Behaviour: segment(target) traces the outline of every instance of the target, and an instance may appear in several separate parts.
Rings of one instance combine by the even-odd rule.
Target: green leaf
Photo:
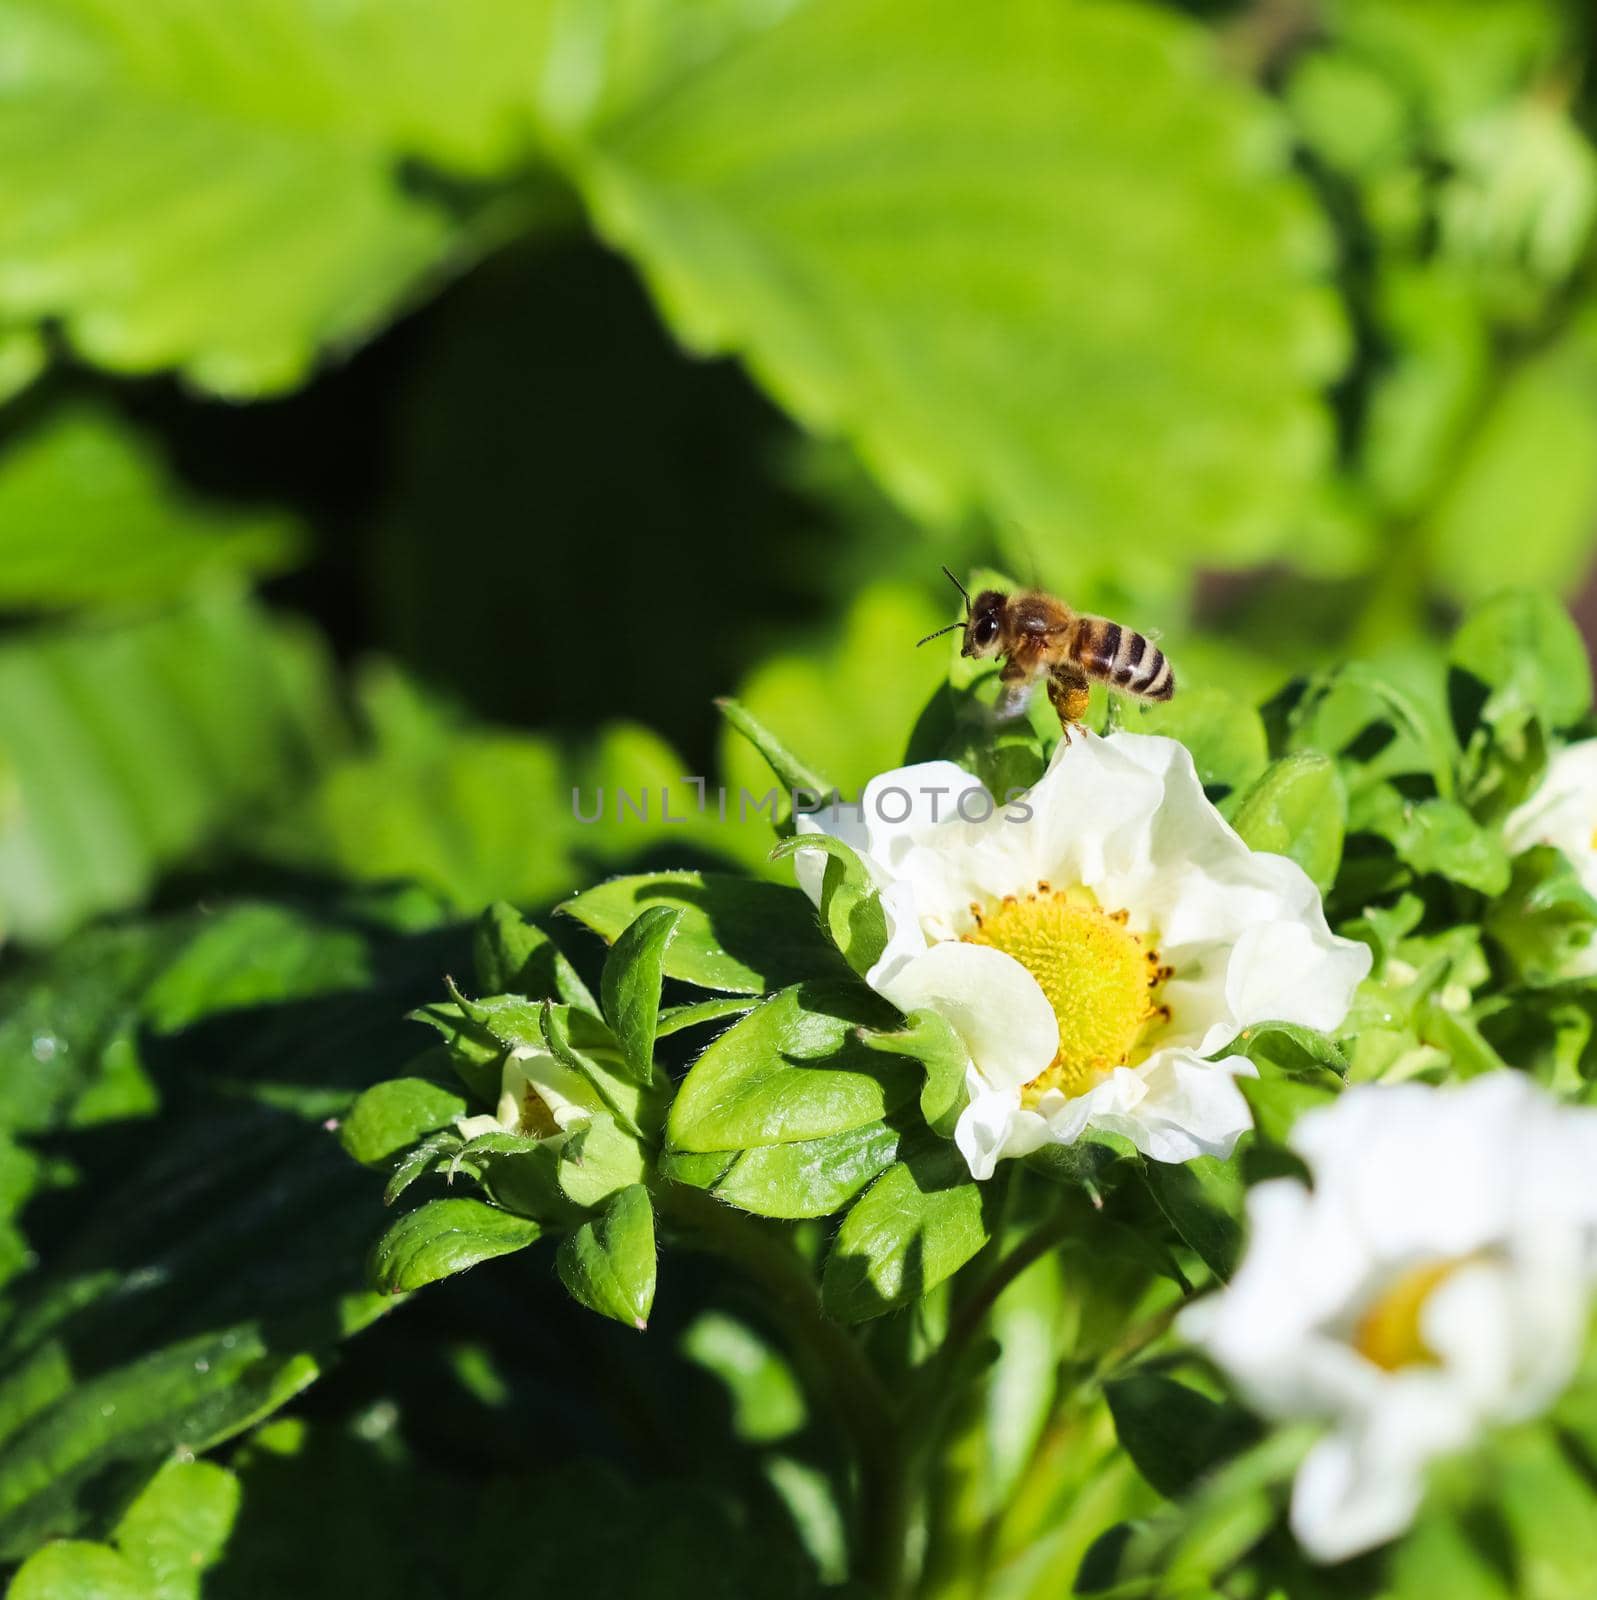
[[[58,1541],[39,1551],[26,1562],[7,1591],[7,1600],[149,1600],[149,1591],[140,1573],[116,1551],[105,1545],[79,1541]]]
[[[386,929],[386,901],[364,895],[315,907],[213,902],[205,911],[79,934],[48,959],[15,964],[0,1006],[0,1083],[14,1089],[0,1116],[49,1133],[52,1162],[35,1187],[48,1204],[27,1204],[16,1218],[38,1263],[9,1284],[0,1343],[0,1561],[19,1559],[46,1538],[80,1533],[103,1514],[109,1486],[135,1487],[165,1457],[202,1452],[246,1429],[316,1381],[334,1344],[375,1320],[387,1303],[368,1288],[363,1263],[382,1214],[371,1174],[352,1163],[326,1129],[371,1082],[405,1072],[416,1040],[401,1016],[459,950],[451,936]]]
[[[1285,1146],[1296,1120],[1306,1112],[1328,1105],[1337,1093],[1335,1080],[1326,1075],[1316,1076],[1273,1076],[1265,1078],[1239,1078],[1237,1082],[1252,1114],[1254,1130],[1261,1140],[1277,1146]]]
[[[355,1160],[367,1166],[383,1164],[393,1156],[409,1149],[426,1135],[450,1126],[457,1117],[466,1115],[467,1105],[460,1096],[428,1079],[409,1077],[389,1080],[373,1086],[360,1097],[340,1125],[339,1134],[344,1150]]]
[[[603,232],[640,260],[677,330],[696,352],[736,349],[802,422],[851,437],[871,464],[920,509],[942,519],[976,500],[1033,531],[1067,564],[1106,547],[1248,559],[1276,542],[1274,524],[1321,462],[1329,435],[1315,390],[1340,364],[1343,334],[1329,295],[1309,282],[1329,260],[1323,227],[1289,174],[1289,141],[1266,101],[1223,72],[1202,31],[1170,12],[1126,4],[1069,6],[1026,0],[1006,8],[1002,24],[956,0],[814,0],[599,133],[578,175]],[[1143,450],[1166,463],[1158,476],[1140,470]]]
[[[663,963],[664,974],[705,988],[758,994],[799,980],[839,970],[843,963],[817,927],[814,909],[798,890],[723,874],[676,871],[615,878],[575,896],[558,908],[609,940],[617,939],[645,906],[681,907],[683,914]]]
[[[233,574],[271,576],[297,563],[303,540],[291,519],[281,514],[239,510],[195,501],[181,490],[148,445],[111,413],[85,407],[55,411],[39,426],[15,439],[0,457],[0,604],[10,610],[132,604],[181,598],[203,584]]]
[[[380,733],[373,746],[332,766],[292,809],[275,817],[262,832],[262,852],[292,868],[369,881],[408,879],[423,883],[464,912],[502,897],[543,904],[566,890],[576,877],[566,834],[539,798],[541,827],[528,828],[529,796],[549,797],[565,792],[560,751],[547,739],[490,728],[456,727],[438,721],[419,731],[414,744],[401,742],[391,731]]]
[[[177,612],[122,627],[44,629],[0,648],[0,924],[25,941],[51,940],[98,913],[137,904],[160,871],[206,842],[247,808],[278,798],[312,772],[341,733],[319,644],[237,599],[217,597]]]
[[[1203,1157],[1179,1165],[1149,1160],[1143,1163],[1143,1174],[1156,1203],[1179,1236],[1220,1279],[1229,1279],[1240,1256],[1242,1243],[1243,1187],[1236,1160],[1222,1162],[1213,1157]]]
[[[1244,793],[1233,818],[1234,827],[1250,848],[1284,855],[1298,863],[1323,893],[1334,883],[1341,859],[1347,802],[1334,763],[1325,755],[1303,752],[1285,757],[1271,765]]]
[[[405,159],[418,157],[457,179],[495,176],[522,161],[517,110],[528,106],[545,44],[546,8],[472,0],[462,17],[362,0],[331,12],[299,0],[262,0],[232,14],[225,30],[197,26],[180,4],[162,0],[113,19],[91,6],[16,0],[6,10],[13,64],[0,117],[0,161],[9,175],[0,215],[0,314],[16,320],[59,319],[69,344],[88,361],[133,374],[176,365],[198,386],[237,398],[272,392],[301,381],[325,348],[354,344],[475,247],[471,232],[493,215],[467,188],[405,181]],[[530,216],[526,199],[512,213]]]
[[[644,909],[612,945],[604,966],[601,983],[603,1013],[621,1049],[622,1059],[638,1082],[647,1084],[655,1072],[653,1057],[664,965],[669,947],[683,915],[679,908],[656,906]]]
[[[46,369],[49,353],[45,341],[34,329],[0,328],[0,404],[9,401],[25,389]]]
[[[737,699],[723,696],[715,702],[728,724],[745,738],[762,757],[772,772],[790,792],[804,790],[818,799],[834,793],[836,787],[798,758]]]
[[[1138,704],[1128,724],[1137,732],[1177,738],[1191,751],[1199,778],[1210,797],[1218,803],[1231,795],[1239,795],[1263,773],[1269,760],[1268,742],[1262,718],[1253,705],[1223,689],[1207,685],[1184,687],[1175,698],[1162,704]]]
[[[1587,892],[1565,854],[1551,847],[1539,846],[1514,858],[1509,888],[1486,908],[1483,931],[1508,956],[1521,982],[1534,986],[1545,986],[1565,980],[1588,954],[1597,931],[1597,901]]]
[[[1359,832],[1378,834],[1390,841],[1400,860],[1418,874],[1435,874],[1493,897],[1503,892],[1510,879],[1510,861],[1498,834],[1482,827],[1465,807],[1451,799],[1406,800],[1392,785],[1383,784],[1362,796],[1356,821]]]
[[[550,936],[502,900],[490,906],[479,919],[474,942],[474,961],[479,987],[484,994],[513,993],[535,999],[551,998],[598,1015],[599,1009],[584,983]]]
[[[1597,516],[1597,454],[1589,444],[1597,429],[1597,317],[1587,310],[1550,346],[1507,370],[1503,384],[1454,472],[1447,477],[1422,530],[1428,569],[1451,597],[1468,604],[1496,595],[1506,580],[1540,594],[1550,610],[1554,594],[1575,594],[1590,565],[1591,528]],[[1569,694],[1586,673],[1576,668],[1577,676],[1560,692]]]
[[[858,984],[812,982],[786,989],[725,1031],[705,1049],[680,1086],[668,1118],[668,1141],[676,1149],[705,1152],[819,1139],[877,1122],[914,1094],[920,1073],[912,1066],[864,1046],[854,1032],[860,1025],[883,1029],[897,1019],[892,1007]]]
[[[678,1346],[691,1361],[713,1373],[725,1386],[733,1408],[733,1427],[740,1439],[763,1443],[785,1438],[799,1431],[806,1419],[808,1408],[804,1392],[790,1365],[770,1342],[746,1324],[718,1310],[701,1312],[682,1335]]]
[[[987,1241],[998,1185],[973,1182],[962,1156],[949,1144],[938,1141],[890,1167],[844,1218],[827,1257],[822,1278],[823,1301],[830,1314],[845,1322],[860,1322],[914,1301],[957,1272]]]
[[[1423,1508],[1412,1530],[1392,1547],[1390,1558],[1390,1592],[1394,1600],[1431,1600],[1442,1594],[1453,1600],[1524,1600],[1524,1592],[1512,1583],[1512,1576],[1500,1571],[1489,1547],[1484,1547],[1472,1519],[1450,1514],[1450,1508],[1431,1505]]]
[[[144,1575],[150,1600],[197,1600],[202,1573],[222,1555],[239,1508],[239,1483],[232,1473],[210,1462],[174,1460],[165,1464],[123,1514],[112,1538],[125,1557]]]
[[[878,891],[857,853],[841,840],[823,833],[800,833],[778,843],[771,852],[772,861],[782,860],[809,849],[824,854],[820,909],[821,924],[852,969],[863,977],[878,961],[886,947],[888,936],[885,911]]]
[[[1565,609],[1550,594],[1534,591],[1512,591],[1488,600],[1471,612],[1454,636],[1449,655],[1455,669],[1479,681],[1488,691],[1479,716],[1502,733],[1512,733],[1534,716],[1550,729],[1565,728],[1587,712],[1592,702],[1592,672],[1583,641]]]
[[[1119,1440],[1144,1478],[1162,1495],[1173,1500],[1188,1491],[1212,1467],[1252,1441],[1258,1428],[1237,1408],[1216,1403],[1186,1385],[1155,1372],[1141,1371],[1105,1384],[1105,1394]]]
[[[583,1224],[562,1241],[556,1263],[562,1281],[575,1300],[600,1314],[642,1331],[652,1310],[656,1281],[656,1253],[653,1210],[646,1188],[637,1183],[616,1194],[602,1215]]]
[[[393,1294],[414,1290],[487,1260],[523,1249],[534,1242],[543,1231],[537,1222],[505,1212],[477,1200],[461,1198],[430,1201],[397,1220],[374,1248],[371,1264],[372,1280],[382,1293]]]
[[[822,1217],[837,1213],[897,1157],[900,1135],[886,1123],[874,1122],[823,1138],[764,1146],[742,1152],[713,1186],[717,1198],[741,1209],[764,1216],[787,1219]]]

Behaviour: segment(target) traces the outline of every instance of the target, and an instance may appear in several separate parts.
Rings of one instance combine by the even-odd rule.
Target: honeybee
[[[1001,721],[1016,717],[1025,709],[1038,679],[1046,676],[1049,697],[1067,734],[1083,720],[1089,701],[1091,679],[1098,679],[1118,691],[1151,701],[1169,701],[1176,687],[1167,656],[1145,636],[1108,619],[1077,613],[1054,596],[1033,589],[1012,595],[985,589],[973,599],[946,566],[943,571],[965,599],[966,617],[921,639],[920,645],[957,629],[963,629],[962,657],[1005,656],[999,677],[1003,687],[994,711]]]

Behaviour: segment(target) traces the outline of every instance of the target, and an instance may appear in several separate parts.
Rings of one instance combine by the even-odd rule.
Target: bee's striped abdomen
[[[1150,700],[1169,700],[1174,692],[1174,678],[1168,660],[1162,651],[1143,635],[1106,619],[1085,617],[1079,620],[1072,656],[1085,672],[1126,693]]]

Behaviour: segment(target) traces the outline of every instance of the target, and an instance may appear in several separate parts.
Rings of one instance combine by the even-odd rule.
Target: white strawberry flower
[[[1567,745],[1552,757],[1540,787],[1509,816],[1503,828],[1507,848],[1516,853],[1540,845],[1550,845],[1565,854],[1586,892],[1597,897],[1597,738]],[[1572,963],[1570,977],[1597,975],[1597,941]]]
[[[1229,1151],[1251,1119],[1234,1077],[1255,1071],[1241,1054],[1209,1061],[1251,1024],[1274,1020],[1333,1030],[1370,965],[1368,949],[1330,934],[1316,888],[1294,862],[1249,849],[1206,799],[1186,747],[1170,739],[1123,733],[1065,740],[1035,788],[1008,805],[994,800],[974,777],[949,762],[931,762],[883,774],[868,783],[858,806],[837,804],[799,818],[800,830],[832,833],[857,851],[881,892],[890,938],[865,980],[902,1011],[930,1008],[944,1016],[968,1047],[968,1103],[954,1134],[975,1178],[990,1178],[998,1160],[1077,1140],[1089,1128],[1124,1135],[1149,1157],[1170,1163]],[[823,866],[811,853],[800,853],[798,881],[818,902]]]
[[[542,1140],[561,1138],[603,1106],[593,1086],[580,1074],[545,1051],[527,1048],[510,1053],[503,1064],[500,1095],[494,1113],[456,1118],[456,1131],[467,1141],[489,1133],[508,1132]]]
[[[1275,1419],[1317,1418],[1329,1425],[1298,1471],[1290,1507],[1293,1531],[1312,1558],[1334,1562],[1376,1546],[1405,1530],[1421,1502],[1427,1465],[1471,1444],[1488,1425],[1534,1417],[1567,1385],[1584,1347],[1597,1259],[1597,1110],[1562,1106],[1521,1073],[1504,1070],[1455,1086],[1358,1087],[1300,1120],[1290,1139],[1312,1174],[1313,1190],[1291,1178],[1260,1183],[1248,1196],[1249,1247],[1229,1287],[1183,1312],[1179,1329],[1204,1348],[1257,1410]]]

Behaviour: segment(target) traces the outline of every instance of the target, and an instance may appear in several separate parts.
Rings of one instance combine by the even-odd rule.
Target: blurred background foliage
[[[0,0],[0,1086],[0,1276],[21,1287],[0,1313],[0,1561],[77,1526],[104,1536],[105,1593],[134,1593],[166,1474],[128,1504],[131,1466],[234,1434],[328,1368],[336,1341],[376,1315],[357,1257],[378,1226],[365,1176],[329,1150],[320,1122],[421,1047],[396,1017],[469,957],[454,924],[497,896],[534,909],[639,860],[765,867],[767,822],[736,823],[736,788],[772,780],[712,705],[728,692],[847,790],[893,762],[945,663],[913,641],[958,614],[940,567],[992,566],[1164,638],[1187,697],[1265,698],[1294,671],[1356,651],[1413,674],[1461,607],[1510,581],[1588,597],[1597,519],[1597,193],[1591,8],[1574,0],[557,0]],[[704,1284],[666,1285],[647,1349],[522,1277],[454,1283],[364,1337],[362,1358],[183,1492],[230,1554],[215,1583],[340,1594],[355,1580],[282,1534],[341,1494],[344,1524],[385,1529],[348,1567],[418,1594],[489,1577],[528,1474],[563,1450],[733,1485],[755,1524],[787,1528],[823,1578],[842,1558],[824,1451],[782,1358]],[[946,1468],[971,1542],[1033,1550],[1004,1593],[1059,1593],[1097,1528],[1148,1503],[1100,1405],[1041,1434],[1061,1368],[1095,1350],[1087,1327],[1006,1350],[1004,1376]],[[654,1544],[649,1594],[747,1592],[748,1572],[698,1504],[645,1489],[627,1515]],[[395,1557],[388,1533],[465,1465],[482,1526]],[[1043,1262],[1014,1292],[1020,1320],[1064,1316]],[[699,814],[687,773],[733,785],[733,821]],[[541,1487],[548,1527],[577,1528],[582,1494]],[[1033,1446],[1054,1462],[995,1524]],[[954,1546],[933,1555],[953,1594],[972,1566]],[[650,816],[616,819],[616,790],[651,791]],[[1073,1472],[1099,1475],[1072,1522]]]
[[[0,95],[0,607],[0,918],[32,945],[192,874],[276,866],[364,879],[417,876],[464,910],[495,894],[546,903],[598,868],[671,840],[757,863],[759,829],[572,822],[572,783],[653,784],[690,772],[764,786],[758,762],[717,730],[712,698],[730,690],[846,786],[902,756],[902,729],[936,675],[912,640],[956,611],[937,566],[988,563],[1164,637],[1184,681],[1264,696],[1293,670],[1347,651],[1402,651],[1508,579],[1582,593],[1597,525],[1597,153],[1590,142],[1589,15],[1551,0],[1259,0],[1253,5],[1011,0],[991,13],[949,0],[559,0],[319,7],[306,0],[247,0],[215,15],[175,1],[0,0],[6,47]]]

